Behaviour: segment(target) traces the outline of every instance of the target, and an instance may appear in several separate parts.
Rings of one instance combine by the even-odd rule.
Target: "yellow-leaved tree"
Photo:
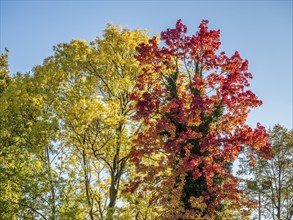
[[[61,186],[64,182],[53,169],[53,160],[49,158],[55,154],[52,144],[57,134],[57,123],[53,120],[49,111],[47,111],[46,104],[37,86],[33,76],[29,74],[23,74],[9,75],[8,60],[7,54],[1,54],[1,71],[0,116],[0,180],[1,184],[0,191],[0,219],[56,219],[57,215],[57,203],[61,203],[63,190]]]
[[[135,204],[140,197],[133,199],[134,195],[121,194],[129,178],[133,178],[133,174],[128,172],[131,168],[128,162],[128,156],[137,127],[131,120],[132,111],[129,95],[135,87],[137,78],[141,71],[140,67],[134,56],[136,52],[136,48],[140,43],[148,41],[146,32],[138,30],[132,31],[118,26],[108,25],[102,36],[89,43],[82,40],[74,40],[69,43],[60,44],[54,47],[54,55],[45,59],[44,64],[34,68],[34,76],[48,108],[58,123],[59,130],[58,137],[55,144],[59,146],[59,151],[63,151],[59,157],[59,163],[57,167],[71,183],[67,187],[76,194],[72,200],[78,201],[87,219],[129,219],[149,212],[149,204],[143,203],[139,206]],[[66,216],[67,211],[62,214]],[[71,205],[75,203],[71,201]]]

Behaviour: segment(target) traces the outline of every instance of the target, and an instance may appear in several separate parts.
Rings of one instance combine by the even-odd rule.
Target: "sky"
[[[249,60],[249,70],[254,76],[250,89],[263,101],[263,105],[257,109],[253,109],[248,119],[247,123],[253,127],[259,122],[268,128],[278,123],[292,130],[293,118],[292,104],[293,100],[292,93],[293,82],[292,77],[292,1],[183,1],[58,1],[7,1],[1,0],[0,19],[0,39],[1,53],[6,48],[10,49],[9,60],[11,74],[18,72],[25,73],[30,71],[36,65],[40,65],[45,58],[53,54],[53,45],[69,42],[73,39],[82,39],[90,41],[101,35],[107,24],[119,24],[130,29],[147,29],[150,36],[159,33],[167,28],[173,28],[178,19],[182,19],[183,23],[187,25],[190,35],[195,32],[202,19],[210,20],[209,29],[221,29],[221,51],[226,51],[229,56],[238,50],[242,58]]]

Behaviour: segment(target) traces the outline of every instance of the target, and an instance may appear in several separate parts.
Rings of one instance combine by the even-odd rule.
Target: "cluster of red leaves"
[[[173,201],[171,192],[180,187],[181,195],[175,197],[183,208],[182,217],[191,210],[201,210],[186,202],[191,196],[204,198],[205,208],[205,213],[213,213],[218,210],[223,201],[228,199],[232,203],[241,204],[241,191],[237,189],[238,181],[231,173],[231,165],[245,147],[249,149],[252,161],[254,153],[266,158],[271,158],[271,148],[267,141],[268,136],[264,127],[259,124],[254,130],[245,124],[250,109],[263,104],[252,91],[246,89],[249,85],[248,80],[253,77],[248,71],[248,61],[241,58],[237,51],[230,58],[223,52],[217,52],[220,45],[220,30],[208,30],[208,21],[202,20],[195,35],[187,36],[187,27],[178,20],[175,29],[169,29],[161,33],[161,39],[164,43],[163,47],[159,47],[159,40],[155,37],[139,46],[137,58],[143,69],[143,73],[139,77],[137,88],[130,97],[135,103],[136,112],[134,119],[141,121],[145,128],[138,135],[130,155],[141,176],[136,182],[136,188],[141,183],[149,183],[149,189],[160,191],[160,201],[168,208],[167,201]],[[157,165],[148,162],[143,158],[153,158]],[[172,214],[180,208],[173,207]],[[190,188],[194,191],[186,191]]]

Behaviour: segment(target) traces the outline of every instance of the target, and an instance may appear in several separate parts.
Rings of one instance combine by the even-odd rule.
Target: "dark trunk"
[[[82,154],[83,158],[83,163],[84,177],[84,181],[86,193],[87,202],[89,207],[89,212],[90,220],[94,220],[93,211],[93,204],[90,192],[90,181],[88,175],[88,165],[85,151],[83,150]]]

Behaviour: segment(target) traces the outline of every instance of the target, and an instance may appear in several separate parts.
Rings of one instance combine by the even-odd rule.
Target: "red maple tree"
[[[160,34],[164,46],[159,45],[159,40],[156,36],[139,46],[137,58],[141,65],[143,72],[139,77],[136,90],[132,93],[131,98],[135,103],[134,107],[136,112],[134,118],[142,123],[142,129],[138,134],[130,155],[132,161],[135,165],[139,174],[132,185],[133,190],[139,186],[154,192],[156,201],[163,207],[162,216],[166,219],[221,219],[221,213],[227,210],[236,210],[245,216],[248,210],[243,207],[248,207],[252,204],[238,188],[238,179],[232,175],[232,165],[240,153],[249,152],[248,156],[252,161],[255,154],[270,159],[271,148],[267,141],[268,136],[264,127],[258,124],[254,130],[245,123],[251,108],[259,107],[262,103],[253,92],[247,89],[252,75],[248,71],[248,61],[241,58],[237,51],[230,58],[223,52],[218,52],[220,45],[220,30],[208,30],[208,20],[203,20],[199,26],[199,30],[192,36],[187,35],[187,27],[178,19],[175,29],[168,29]]]

